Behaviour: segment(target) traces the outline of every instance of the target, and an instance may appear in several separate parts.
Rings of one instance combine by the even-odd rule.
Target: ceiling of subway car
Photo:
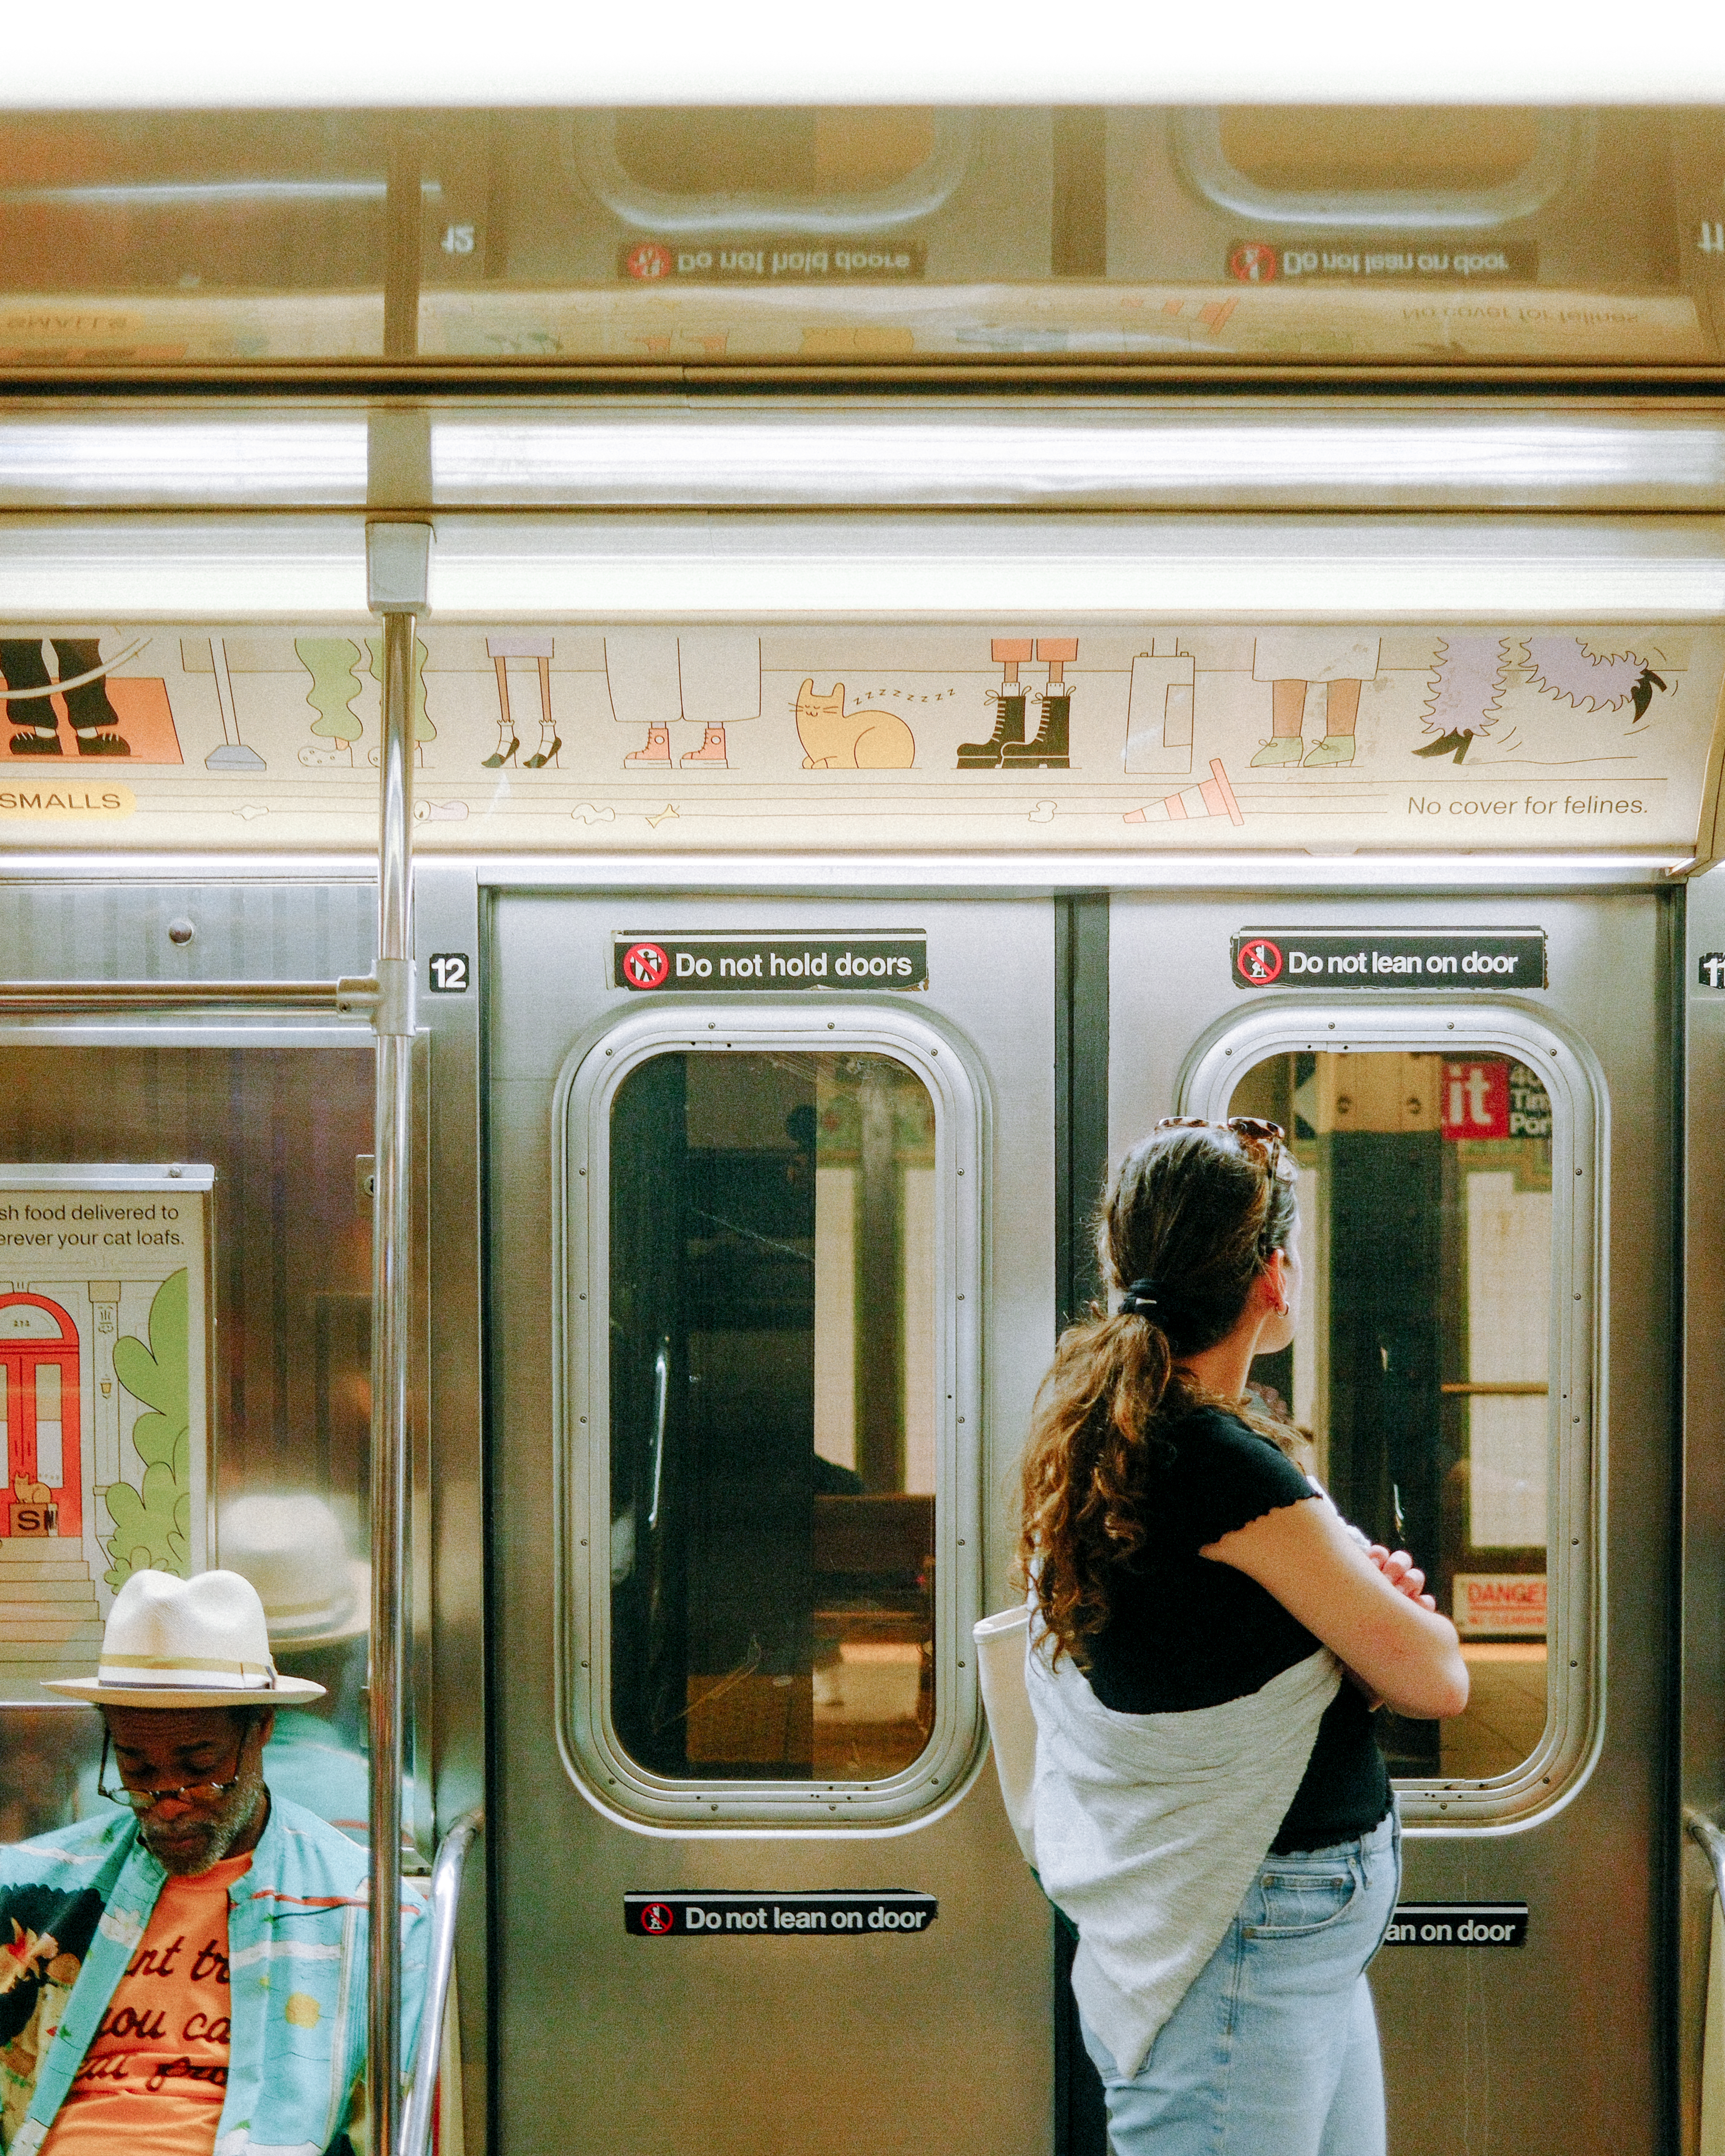
[[[501,0],[479,17],[444,0],[416,7],[385,0],[357,9],[327,0],[241,17],[213,0],[187,0],[151,11],[100,0],[79,13],[75,56],[68,54],[66,20],[51,10],[24,11],[9,23],[0,106],[17,110],[167,107],[559,105],[908,102],[1023,104],[1181,102],[1704,104],[1725,101],[1725,46],[1686,0],[1658,0],[1630,11],[1590,0],[1566,10],[1467,0],[1442,10],[1389,13],[1362,0],[1335,0],[1318,12],[1246,0],[1224,9],[1125,13],[1109,0],[1076,0],[1053,23],[1045,9],[1014,0],[981,16],[950,1],[881,0],[864,18],[771,0],[728,10],[670,0],[644,21],[629,10],[553,13],[528,0]]]

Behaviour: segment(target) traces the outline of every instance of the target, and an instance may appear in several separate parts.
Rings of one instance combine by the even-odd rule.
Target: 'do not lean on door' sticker
[[[1527,1943],[1530,1908],[1526,1902],[1425,1902],[1398,1904],[1385,1933],[1384,1946],[1421,1946],[1519,1948]]]
[[[629,1935],[650,1938],[680,1937],[745,1938],[916,1936],[927,1931],[938,1917],[938,1899],[926,1893],[906,1889],[851,1890],[749,1892],[734,1890],[642,1891],[624,1893],[624,1923]]]
[[[1477,991],[1482,988],[1543,988],[1548,983],[1544,931],[1535,929],[1345,930],[1324,928],[1241,932],[1232,939],[1232,979],[1239,989],[1362,988]]]

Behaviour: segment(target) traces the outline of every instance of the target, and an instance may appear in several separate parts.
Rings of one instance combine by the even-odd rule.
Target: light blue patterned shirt
[[[216,2156],[321,2156],[338,2145],[352,2119],[365,2071],[368,1853],[302,1806],[275,1796],[249,1871],[230,1889],[228,1938],[232,2030],[228,2076],[215,2142]],[[148,1923],[167,1874],[139,1837],[136,1820],[128,1810],[0,1849],[0,1947],[10,1938],[15,1970],[0,1968],[0,2143],[7,2156],[31,2156],[40,2148]],[[424,1892],[413,1881],[403,1882],[402,2060],[412,2061],[423,1998],[429,1927]]]

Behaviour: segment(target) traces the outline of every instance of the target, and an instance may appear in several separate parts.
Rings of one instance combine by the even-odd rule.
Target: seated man
[[[51,1687],[97,1705],[105,1720],[103,1790],[118,1810],[0,1851],[0,2147],[10,2156],[95,2156],[135,2148],[167,2156],[242,2156],[246,2148],[343,2153],[364,2104],[367,1853],[307,1810],[269,1794],[260,1763],[277,1709],[305,1705],[321,1687],[275,1674],[257,1592],[235,1573],[212,1571],[187,1581],[148,1569],[133,1574],[115,1599],[95,1680],[59,1680]],[[429,1927],[423,1894],[411,1882],[403,1888],[402,2058],[410,2061],[417,2036]],[[108,1784],[110,1749],[121,1786]]]

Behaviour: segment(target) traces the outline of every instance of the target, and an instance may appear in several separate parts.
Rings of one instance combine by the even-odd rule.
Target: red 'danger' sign
[[[1547,1578],[1545,1574],[1523,1573],[1474,1574],[1457,1573],[1453,1579],[1452,1616],[1457,1631],[1464,1636],[1544,1636],[1547,1625]]]
[[[1509,1065],[1501,1059],[1444,1062],[1440,1087],[1440,1116],[1443,1137],[1451,1140],[1506,1138],[1509,1134],[1510,1109]]]

